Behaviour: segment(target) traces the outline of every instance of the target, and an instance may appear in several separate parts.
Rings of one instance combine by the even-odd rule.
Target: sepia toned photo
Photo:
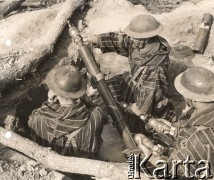
[[[144,180],[157,179],[214,179],[214,29],[213,24],[214,0],[1,0],[0,5],[0,180],[117,180],[140,179]]]

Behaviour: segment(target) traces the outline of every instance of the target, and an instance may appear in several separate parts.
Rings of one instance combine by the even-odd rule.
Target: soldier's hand
[[[144,154],[148,154],[159,155],[163,154],[164,147],[158,144],[156,146],[149,138],[142,134],[136,134],[134,138],[135,141],[138,146],[143,152]]]
[[[162,159],[163,147],[159,145],[154,145],[145,135],[141,134],[136,134],[134,138],[135,141],[138,146],[142,152],[142,154],[147,156],[148,158],[150,155],[149,161],[154,165],[158,162],[156,161]]]
[[[169,134],[170,132],[171,127],[171,123],[166,120],[162,119],[157,119],[151,118],[148,123],[148,126],[156,132],[158,133],[165,134]]]
[[[83,38],[83,42],[88,44],[93,43],[91,44],[97,45],[98,44],[98,40],[96,35],[88,34],[81,34],[82,38]]]
[[[178,131],[178,127],[174,126],[174,124],[170,122],[165,119],[159,119],[160,121],[164,123],[169,127],[170,127],[169,133],[168,131],[164,131],[165,134],[167,134],[167,133],[175,137],[177,136]]]
[[[139,147],[142,152],[142,155],[145,155],[146,157],[150,157],[148,161],[152,164],[155,165],[156,165],[159,160],[163,159],[161,155],[157,154],[155,156],[154,152],[153,154],[151,150],[144,145],[143,144]]]

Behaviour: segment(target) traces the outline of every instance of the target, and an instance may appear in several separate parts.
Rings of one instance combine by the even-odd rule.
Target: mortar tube
[[[96,77],[97,82],[96,83],[96,87],[106,106],[108,111],[116,125],[119,132],[126,147],[126,148],[131,149],[137,148],[136,147],[135,142],[132,136],[127,124],[125,123],[124,118],[122,114],[119,109],[119,108],[112,95],[106,83],[105,82],[104,77],[101,76],[102,74],[95,61],[92,54],[87,46],[82,46],[81,48],[80,46],[79,52],[82,59],[83,60],[88,71],[92,76]]]
[[[107,85],[104,78],[104,74],[101,71],[93,55],[93,54],[87,45],[84,45],[83,40],[78,30],[75,26],[71,26],[71,25],[68,21],[69,29],[69,33],[70,35],[77,44],[79,46],[79,50],[80,56],[85,64],[86,68],[90,75],[94,78],[96,86],[97,89],[107,108],[107,110],[111,116],[113,120],[116,125],[119,132],[127,149],[135,149],[136,145],[131,133],[125,121],[122,113],[121,113],[119,108],[115,100],[112,95],[110,90]]]

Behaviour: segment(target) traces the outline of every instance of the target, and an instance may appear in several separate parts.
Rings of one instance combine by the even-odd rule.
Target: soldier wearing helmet
[[[104,123],[107,117],[103,111],[88,100],[86,102],[86,93],[87,87],[86,82],[78,70],[74,66],[68,65],[67,66],[59,67],[50,71],[46,78],[46,82],[49,88],[48,97],[48,101],[44,102],[42,106],[34,111],[29,118],[28,124],[30,127],[35,138],[40,145],[52,147],[54,150],[63,155],[70,155],[92,157],[96,154],[101,143],[101,134]]]
[[[214,136],[214,73],[211,71],[202,67],[194,66],[177,76],[174,83],[176,89],[184,98],[188,106],[192,108],[192,113],[189,119],[182,122],[180,121],[173,123],[173,127],[177,127],[177,134],[175,134],[175,146],[171,154],[167,157],[160,155],[152,155],[150,162],[155,165],[158,160],[167,158],[168,163],[174,160],[180,160],[184,162],[187,156],[197,164],[202,160],[206,160],[209,164],[209,171],[213,176],[214,170],[214,140],[213,142]],[[141,149],[143,153],[148,155],[153,152],[145,145],[141,143]],[[196,171],[197,167],[192,164],[190,169],[189,176],[194,176]],[[184,168],[179,168],[179,175],[184,176],[187,174],[184,172]]]
[[[112,78],[109,82],[109,86],[114,96],[118,98],[118,101],[123,101],[123,104],[127,104],[125,110],[127,122],[133,132],[142,132],[145,124],[143,121],[139,121],[138,116],[151,117],[162,117],[171,120],[174,115],[173,108],[167,97],[168,91],[168,66],[170,62],[169,57],[170,48],[166,40],[159,35],[163,29],[163,25],[158,22],[154,17],[148,14],[142,14],[144,15],[139,15],[133,18],[129,25],[125,29],[125,34],[109,32],[109,33],[100,34],[96,36],[89,37],[90,40],[105,53],[114,51],[129,58],[130,69],[130,73],[127,72]],[[145,118],[145,122],[149,118]]]

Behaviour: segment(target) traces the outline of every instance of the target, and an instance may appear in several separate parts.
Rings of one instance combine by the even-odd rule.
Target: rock
[[[85,6],[84,5],[79,8],[82,10],[84,10]]]
[[[183,51],[184,50],[184,46],[180,45],[179,45],[177,49],[179,50],[177,51]]]
[[[176,39],[173,44],[176,45],[177,45],[181,42],[177,39]]]
[[[39,175],[42,177],[47,175],[49,173],[44,169],[46,168],[43,168],[39,170]]]
[[[93,7],[95,2],[91,1],[88,3],[88,4],[91,9]]]
[[[192,33],[193,32],[193,28],[192,24],[188,24],[188,26],[187,24],[183,31],[188,34]]]
[[[182,2],[182,0],[177,0],[176,3],[177,4],[181,4]]]
[[[39,167],[37,165],[35,168],[35,171],[38,171],[39,169]]]
[[[26,169],[24,165],[23,165],[19,168],[18,172],[18,176],[21,177],[25,176],[24,175],[24,171],[25,173]]]
[[[17,161],[14,161],[13,164],[15,168],[19,168],[21,165],[21,163]]]
[[[0,174],[4,172],[3,168],[0,166]]]
[[[4,163],[2,166],[3,169],[8,170],[10,167],[8,163]]]

